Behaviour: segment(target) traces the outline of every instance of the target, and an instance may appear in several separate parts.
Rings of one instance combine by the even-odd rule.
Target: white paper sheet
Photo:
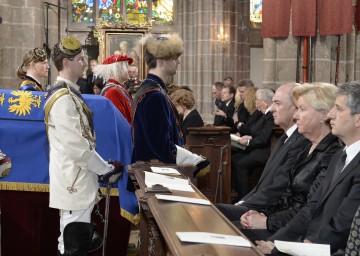
[[[180,241],[185,242],[201,243],[214,244],[230,245],[234,246],[245,247],[251,247],[251,245],[249,241],[244,238],[240,236],[226,235],[213,233],[203,232],[176,232],[176,234],[180,240]]]
[[[182,191],[195,192],[194,190],[189,183],[188,179],[183,179],[154,173],[150,172],[145,172],[145,183],[147,187],[150,187],[156,184],[159,184],[171,190],[177,190]]]
[[[295,242],[291,242],[275,240],[274,242],[277,249],[282,252],[290,255],[297,256],[331,256],[330,245],[321,244],[307,243]]]
[[[173,168],[163,167],[151,167],[152,172],[160,174],[175,175],[181,175],[177,170]]]
[[[194,204],[209,205],[207,206],[211,205],[210,201],[206,199],[194,198],[180,196],[166,195],[161,194],[157,194],[154,196],[158,199],[172,201],[190,203]]]
[[[246,146],[239,144],[238,141],[240,138],[240,137],[234,134],[230,134],[231,141],[231,145],[237,148],[244,150],[246,149]]]
[[[238,142],[238,141],[240,138],[240,137],[234,134],[230,134],[231,141],[232,139],[233,141]]]

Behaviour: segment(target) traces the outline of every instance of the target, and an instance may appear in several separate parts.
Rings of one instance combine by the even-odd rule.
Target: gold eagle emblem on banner
[[[41,101],[41,97],[39,96],[33,95],[31,91],[22,91],[18,90],[18,91],[11,92],[11,94],[18,97],[16,98],[11,97],[8,99],[8,103],[13,104],[9,106],[8,110],[13,113],[17,115],[22,116],[29,115],[32,109],[32,107],[35,107],[40,108]]]

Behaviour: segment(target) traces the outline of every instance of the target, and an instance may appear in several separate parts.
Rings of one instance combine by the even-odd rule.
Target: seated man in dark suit
[[[291,97],[291,93],[296,84],[292,83],[280,86],[276,91],[272,101],[271,111],[273,112],[274,123],[282,128],[286,132],[283,136],[279,138],[264,168],[263,172],[257,185],[250,192],[234,205],[221,204],[217,205],[220,211],[231,221],[239,221],[241,216],[250,209],[259,209],[271,206],[277,198],[283,194],[286,190],[288,182],[288,172],[293,166],[299,152],[309,143],[302,135],[298,133],[296,124],[294,123],[293,116],[296,112],[296,108]]]
[[[269,148],[274,127],[274,122],[272,114],[270,110],[271,103],[274,92],[269,89],[258,89],[255,96],[256,100],[256,107],[259,113],[260,114],[254,116],[255,120],[247,127],[250,122],[250,118],[247,123],[241,126],[239,131],[241,136],[238,141],[239,144],[246,147],[244,150],[241,150],[237,153],[232,155],[232,180],[233,188],[238,192],[238,196],[241,198],[249,192],[250,184],[249,186],[251,174],[256,167],[265,165],[270,153]]]
[[[212,97],[214,101],[214,105],[215,109],[219,107],[221,102],[221,95],[222,89],[224,86],[225,85],[221,82],[215,82],[211,87],[211,89]],[[211,109],[214,110],[214,108]]]
[[[234,96],[235,98],[236,89],[232,86],[224,86],[222,89],[221,96],[221,100],[220,104],[214,112],[215,117],[214,120],[214,125],[217,126],[227,126],[232,127],[233,119],[232,120],[235,110],[235,101]]]
[[[238,82],[237,87],[237,91],[235,99],[236,102],[238,96],[240,101],[241,102],[237,108],[236,112],[237,112],[233,119],[233,125],[232,123],[233,128],[233,132],[235,132],[236,133],[238,128],[245,123],[246,123],[251,115],[245,105],[245,100],[247,93],[250,88],[254,88],[254,83],[249,79],[243,79]]]
[[[346,146],[335,154],[330,163],[324,178],[320,186],[308,202],[295,216],[287,225],[279,230],[269,238],[269,242],[261,241],[257,241],[259,249],[265,253],[269,253],[274,247],[271,241],[277,240],[296,241],[302,241],[308,243],[330,244],[332,252],[345,248],[353,217],[360,204],[360,98],[360,81],[355,81],[344,84],[340,86],[334,106],[328,114],[332,129],[332,133],[342,140]]]

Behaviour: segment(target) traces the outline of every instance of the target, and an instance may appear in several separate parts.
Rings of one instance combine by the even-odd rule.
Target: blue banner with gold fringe
[[[0,190],[7,190],[38,191],[44,192],[48,191],[49,175],[49,151],[44,120],[44,112],[43,108],[45,100],[45,93],[29,91],[0,90],[0,149],[12,160],[12,170],[10,174],[0,180]],[[110,101],[104,97],[95,95],[83,95],[85,100],[93,112],[94,116],[94,124],[96,135],[96,151],[105,159],[119,160],[126,166],[131,163],[132,146],[131,131],[131,127],[122,115]],[[123,178],[117,183],[118,187],[121,210],[121,215],[137,225],[139,220],[137,199],[134,193],[127,190],[127,185],[128,175],[125,171]]]

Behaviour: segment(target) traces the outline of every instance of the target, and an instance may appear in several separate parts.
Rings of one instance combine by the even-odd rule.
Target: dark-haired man
[[[212,99],[213,97],[215,108],[218,108],[220,106],[221,100],[221,95],[222,89],[224,86],[225,85],[221,82],[215,82],[211,87]]]
[[[89,250],[101,247],[101,239],[92,240],[94,232],[94,225],[90,224],[91,212],[98,198],[99,181],[107,183],[115,183],[120,177],[122,173],[122,167],[118,162],[115,166],[104,161],[95,150],[95,140],[92,113],[80,94],[79,87],[75,82],[82,76],[85,66],[87,65],[81,43],[73,37],[66,37],[53,47],[53,62],[59,73],[53,89],[47,95],[45,106],[45,119],[50,151],[49,173],[50,179],[50,201],[49,206],[60,210],[60,234],[58,247],[59,255],[85,255]]]
[[[234,97],[235,97],[236,90],[233,86],[229,85],[222,87],[221,96],[221,101],[219,105],[215,110],[213,114],[215,115],[214,121],[214,125],[217,126],[227,126],[232,127],[233,123],[233,117],[235,110],[235,101]]]

